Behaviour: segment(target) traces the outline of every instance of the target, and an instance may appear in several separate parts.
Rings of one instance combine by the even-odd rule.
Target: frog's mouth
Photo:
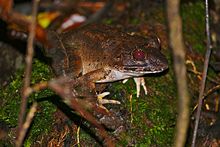
[[[124,66],[121,71],[121,72],[128,73],[140,75],[140,74],[144,75],[142,74],[158,73],[162,72],[167,69],[168,69],[168,66],[164,64],[164,65],[153,66],[139,65],[134,65]]]
[[[136,74],[140,74],[144,75],[142,74],[158,73],[163,71],[167,69],[168,68],[168,64],[165,62],[157,62],[159,61],[151,63],[147,62],[149,63],[144,62],[144,63],[142,62],[141,64],[140,62],[132,65],[133,64],[128,65],[124,65],[122,69],[121,68],[121,72],[130,73]]]
[[[161,72],[167,69],[168,67],[169,66],[165,65],[162,67],[152,68],[154,67],[143,65],[126,65],[127,66],[122,66],[122,68],[116,68],[118,67],[107,69],[108,73],[109,74],[106,74],[105,78],[101,79],[97,81],[96,82],[96,83],[111,82],[125,79],[133,77],[137,77],[142,76],[146,74],[157,73]]]

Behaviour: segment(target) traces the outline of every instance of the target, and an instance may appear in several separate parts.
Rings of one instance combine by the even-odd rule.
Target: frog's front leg
[[[84,75],[80,77],[79,76],[79,81],[80,79],[81,83],[85,83],[83,85],[88,87],[90,90],[91,91],[95,90],[95,82],[99,80],[104,78],[106,75],[106,71],[103,69],[97,69],[99,70],[95,70]],[[97,96],[97,100],[99,105],[108,104],[120,104],[120,102],[115,100],[111,100],[103,99],[103,98],[111,93],[108,92],[104,92],[100,94],[95,95]]]
[[[110,94],[110,92],[104,92],[102,93],[97,95],[98,101],[98,102],[100,105],[107,104],[121,104],[119,101],[115,100],[111,100],[103,99],[104,97]]]
[[[142,85],[143,88],[146,96],[148,92],[146,86],[144,77],[135,77],[137,78],[133,78],[135,82],[136,86],[137,93],[137,97],[141,96],[140,95],[140,91]],[[122,83],[126,83],[128,80],[128,79],[126,79],[122,81],[124,82]]]
[[[141,96],[140,95],[140,89],[142,85],[143,88],[146,96],[148,92],[145,84],[145,80],[144,77],[136,77],[138,78],[134,78],[135,83],[136,83],[137,97]]]

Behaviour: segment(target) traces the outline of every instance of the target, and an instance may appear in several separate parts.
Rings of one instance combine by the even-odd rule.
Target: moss
[[[104,19],[103,22],[104,24],[111,25],[113,22],[113,20],[109,18],[108,19]]]
[[[198,2],[186,4],[181,5],[181,12],[183,23],[183,34],[185,39],[188,43],[193,49],[194,50],[198,52],[203,53],[205,52],[204,44],[205,36],[205,13],[204,2],[200,1],[198,1]]]
[[[39,135],[48,133],[48,132],[53,121],[52,115],[55,110],[55,107],[49,102],[41,99],[52,95],[54,93],[53,92],[49,90],[45,90],[38,93],[32,94],[28,99],[28,108],[30,107],[32,102],[34,101],[38,101],[38,108],[39,108],[29,131],[25,145],[30,146],[27,144],[31,144]],[[0,95],[2,102],[0,112],[0,117],[8,124],[12,127],[16,127],[17,125],[18,117],[20,106],[21,97],[20,94],[22,86],[23,76],[23,70],[19,70],[16,74],[11,83],[3,89],[1,90]],[[33,66],[33,70],[31,80],[31,84],[33,84],[37,83],[41,81],[45,81],[50,79],[52,74],[51,74],[50,70],[47,65],[37,60],[34,60]]]

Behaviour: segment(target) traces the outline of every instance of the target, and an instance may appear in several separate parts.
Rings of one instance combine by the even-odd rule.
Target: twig
[[[199,79],[203,79],[201,78],[200,78],[202,75],[202,73],[198,71],[195,71],[191,69],[187,69],[187,71],[192,73],[196,75],[197,75],[197,78],[199,76]],[[217,79],[213,79],[212,77],[208,76],[207,75],[207,80],[208,80],[213,83],[216,84],[220,84],[219,80]]]
[[[20,133],[19,131],[19,136],[17,140],[16,141],[16,147],[21,147],[25,137],[28,129],[32,121],[34,116],[37,109],[37,103],[35,102],[34,101],[33,105],[32,105],[30,110],[28,114],[25,122],[21,129]]]
[[[197,110],[195,124],[193,134],[192,145],[190,146],[195,147],[195,145],[197,134],[198,127],[200,115],[201,113],[202,104],[203,100],[203,95],[204,93],[206,80],[207,72],[209,61],[210,56],[211,52],[211,41],[210,37],[209,20],[209,14],[208,10],[209,12],[208,5],[208,0],[205,0],[205,8],[206,20],[205,18],[206,22],[206,27],[207,43],[207,48],[205,58],[204,66],[203,71],[201,84],[200,89],[198,104],[198,108]]]
[[[208,91],[204,96],[203,94],[202,100],[204,100],[211,94],[217,90],[219,90],[220,89],[220,85],[215,85],[217,86],[213,87],[210,89]],[[198,107],[198,103],[193,109],[192,113],[194,113],[194,112]]]
[[[17,136],[18,138],[22,127],[22,126],[25,115],[27,102],[27,93],[30,93],[30,81],[32,69],[32,61],[34,52],[33,45],[35,33],[36,19],[38,3],[39,3],[39,0],[34,0],[33,7],[32,16],[31,21],[32,19],[30,26],[30,33],[28,38],[27,47],[27,54],[25,59],[26,61],[26,65],[24,79],[24,84],[22,92],[22,98],[20,107],[20,111],[18,121],[18,129]]]
[[[167,3],[167,9],[169,28],[170,32],[169,34],[170,40],[170,44],[172,49],[174,62],[174,68],[176,77],[178,92],[179,101],[178,102],[179,114],[177,119],[177,123],[175,137],[174,146],[177,147],[183,147],[185,144],[187,131],[188,127],[189,117],[189,103],[190,99],[188,94],[187,85],[186,71],[185,60],[185,48],[183,43],[182,30],[182,24],[181,19],[179,13],[179,0],[168,0]]]
[[[193,61],[192,60],[188,60],[187,59],[186,64],[190,64],[192,67],[192,69],[187,69],[187,71],[191,72],[197,75],[198,79],[201,80],[202,78],[202,73],[198,71]],[[207,75],[207,80],[211,81],[211,82],[216,84],[220,84],[219,79],[214,79],[211,77]]]

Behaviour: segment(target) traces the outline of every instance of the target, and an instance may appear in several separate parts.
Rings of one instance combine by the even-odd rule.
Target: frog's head
[[[126,73],[127,75],[134,76],[140,76],[145,74],[156,73],[162,72],[168,68],[168,62],[166,58],[161,52],[161,47],[159,38],[155,37],[151,37],[151,38],[147,40],[147,43],[139,46],[137,46],[131,49],[131,48],[122,54],[121,55],[118,59],[120,60],[120,67],[118,70],[122,73]]]

